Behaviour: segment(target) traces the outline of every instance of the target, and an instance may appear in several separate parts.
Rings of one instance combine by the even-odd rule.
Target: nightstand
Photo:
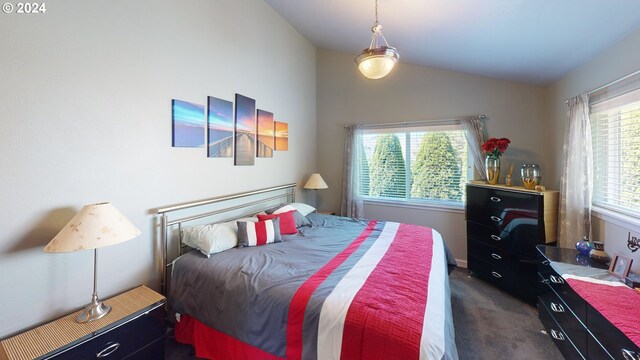
[[[108,359],[164,359],[164,306],[166,298],[143,285],[103,301],[112,306],[112,311],[103,318],[87,323],[76,323],[75,318],[79,311],[10,338],[0,341],[0,360],[45,359],[52,359],[56,360],[101,358]]]

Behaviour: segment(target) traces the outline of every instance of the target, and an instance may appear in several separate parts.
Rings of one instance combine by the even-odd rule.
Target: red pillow
[[[294,214],[295,210],[290,211],[278,214],[273,214],[263,215],[257,214],[259,221],[263,221],[278,218],[280,219],[280,234],[284,235],[287,234],[296,234],[297,230],[295,222]]]

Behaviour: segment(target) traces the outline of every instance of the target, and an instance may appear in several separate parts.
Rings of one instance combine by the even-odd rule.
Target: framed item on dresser
[[[615,254],[612,260],[608,271],[613,275],[619,278],[624,280],[628,275],[630,271],[631,266],[633,259],[619,254]]]

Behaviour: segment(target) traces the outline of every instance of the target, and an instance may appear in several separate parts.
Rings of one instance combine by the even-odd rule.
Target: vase
[[[535,186],[540,185],[541,178],[540,173],[540,168],[535,164],[523,164],[521,170],[521,174],[523,186],[527,189],[533,190]]]
[[[497,184],[500,173],[500,158],[498,157],[487,156],[485,160],[485,168],[487,175],[487,183],[493,185]]]
[[[579,252],[581,254],[586,255],[588,256],[590,252],[593,248],[592,244],[585,238],[581,240],[579,240],[576,244],[576,248]]]

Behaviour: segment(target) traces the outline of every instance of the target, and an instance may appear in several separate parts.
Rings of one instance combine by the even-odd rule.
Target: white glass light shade
[[[399,59],[399,54],[395,48],[386,46],[372,49],[365,49],[355,60],[359,70],[364,76],[370,79],[379,79],[384,77],[390,73]]]
[[[307,182],[304,186],[305,189],[326,189],[329,187],[328,186],[319,173],[313,173]]]
[[[127,219],[109,202],[89,205],[84,206],[54,238],[45,246],[44,251],[49,252],[69,252],[93,249],[112,245],[132,239],[140,235],[140,231]]]

